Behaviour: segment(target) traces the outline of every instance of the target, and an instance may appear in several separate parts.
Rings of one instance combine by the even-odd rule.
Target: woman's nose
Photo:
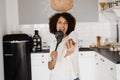
[[[63,23],[62,22],[61,27],[64,28],[65,24]]]

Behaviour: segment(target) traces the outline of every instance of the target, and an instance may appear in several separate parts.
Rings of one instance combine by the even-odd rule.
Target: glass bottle
[[[42,50],[42,40],[40,36],[39,35],[39,31],[37,30],[34,31],[33,42],[33,52],[38,52]]]

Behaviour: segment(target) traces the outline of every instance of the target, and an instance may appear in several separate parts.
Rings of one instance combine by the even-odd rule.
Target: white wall
[[[5,6],[5,0],[0,0],[0,80],[4,80],[4,76],[3,65],[3,52],[2,39],[3,35],[7,32],[6,29],[6,13],[5,9],[6,11]]]
[[[20,24],[19,23],[18,12],[18,0],[5,0],[6,2],[6,11],[7,25],[8,27],[13,28],[13,26]]]
[[[110,26],[110,31],[111,37],[115,42],[117,38],[117,37],[116,33],[117,34],[116,30],[117,32],[116,27],[116,26],[118,22],[119,34],[119,39],[120,37],[120,17],[117,15],[116,14],[112,9],[110,9],[108,10],[104,12],[103,11],[101,15],[105,17],[107,20],[108,22],[109,20]],[[102,20],[104,20],[103,17]],[[120,38],[119,41],[120,43]]]
[[[4,78],[3,75],[4,77],[3,72],[3,56],[2,45],[0,45],[0,80],[4,80]],[[2,31],[1,25],[0,23],[0,44],[2,44],[2,32],[1,29]]]
[[[80,23],[82,22],[77,22],[76,29],[75,29],[78,34],[80,40],[83,40],[83,46],[87,47],[92,44],[96,44],[96,36],[98,36],[98,35],[102,37],[101,39],[101,43],[103,44],[105,40],[105,38],[108,38],[110,42],[111,41],[116,40],[112,38],[116,38],[114,37],[117,35],[113,34],[115,31],[116,30],[112,28],[110,23],[109,21],[104,14],[100,13],[99,14],[99,21],[97,22],[86,22],[82,23],[84,22]],[[49,35],[49,31],[48,24],[34,24],[32,25],[18,25],[14,27],[14,30],[19,31],[23,31],[21,32],[26,33],[32,36],[33,36],[34,30],[37,29],[38,29],[41,37],[42,37],[44,43],[44,41],[48,42],[48,44],[50,44],[52,40],[51,41],[51,36]],[[9,27],[8,28],[8,33],[11,33],[13,30],[13,28]],[[114,30],[113,32],[111,31],[111,27],[113,31]]]
[[[108,38],[110,40],[111,37],[110,32],[110,24],[108,23],[94,22],[90,23],[78,23],[75,30],[76,31],[78,35],[78,39],[83,41],[82,42],[83,47],[86,46],[84,47],[88,47],[92,44],[97,44],[96,41],[96,36],[101,36],[101,44],[104,44],[105,40],[105,38]]]
[[[7,21],[7,26],[11,27],[11,26],[20,24],[19,21],[20,23],[19,19],[20,21],[22,16],[22,21],[20,22],[25,23],[25,22],[29,23],[32,23],[32,25],[35,21],[35,23],[39,23],[40,20],[40,23],[48,23],[48,19],[50,15],[56,12],[57,11],[53,11],[50,7],[50,0],[45,0],[41,2],[40,0],[36,0],[32,2],[32,0],[31,1],[27,0],[6,0],[6,5]],[[99,1],[94,0],[88,1],[90,0],[75,0],[74,2],[74,6],[69,12],[73,14],[76,18],[76,20],[82,22],[97,21],[98,19],[98,9],[97,2]],[[31,6],[32,6],[32,8],[30,7],[30,9],[25,9],[30,6]],[[31,21],[33,22],[28,22],[26,21],[27,19]],[[20,11],[21,9],[22,6],[22,9],[24,9],[24,11]],[[83,15],[87,13],[88,13],[90,14],[88,15]],[[20,14],[24,14],[26,16],[24,16]],[[34,16],[29,16],[32,14]],[[21,7],[20,6],[19,4],[21,3]],[[30,4],[27,3],[29,2]],[[33,8],[35,7],[36,9]],[[37,13],[37,17],[36,15]],[[86,5],[83,5],[84,4]],[[21,13],[22,12],[24,13]]]
[[[56,11],[51,8],[51,0],[18,0],[19,19],[19,23],[22,24],[47,24],[50,16],[55,13],[59,11]],[[72,9],[67,12],[69,12],[73,14],[77,21],[78,22],[93,22],[98,21],[98,1],[96,0],[74,0],[73,7]],[[88,13],[90,14],[87,14]]]
[[[110,42],[111,40],[111,26],[109,22],[107,21],[102,21],[104,22],[98,21],[100,22],[91,22],[83,23],[77,22],[75,31],[77,32],[79,40],[82,40],[83,42],[83,46],[85,47],[89,47],[89,45],[94,44],[92,43],[96,44],[96,36],[101,36],[101,43],[103,44],[105,40],[105,38],[108,38]],[[34,35],[34,31],[35,29],[39,30],[39,34],[42,38],[42,41],[48,42],[49,46],[52,40],[53,41],[54,36],[52,35],[50,35],[49,29],[49,25],[47,24],[35,24],[33,25],[24,25],[16,26],[16,28],[17,26],[16,31],[22,31],[20,32],[28,34],[32,36]],[[11,32],[13,31],[8,31]]]

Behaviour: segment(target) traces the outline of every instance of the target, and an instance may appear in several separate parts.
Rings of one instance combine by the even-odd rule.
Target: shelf
[[[109,11],[120,10],[120,6],[116,6],[103,10],[105,11]]]
[[[102,12],[109,13],[113,13],[117,16],[120,17],[120,6],[115,6],[110,8],[109,8],[102,11]]]

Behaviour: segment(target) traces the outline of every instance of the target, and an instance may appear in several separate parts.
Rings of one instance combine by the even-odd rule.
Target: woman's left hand
[[[69,39],[65,44],[66,48],[67,48],[66,53],[64,57],[66,57],[70,55],[74,52],[75,48],[75,41],[74,43],[73,39]]]

